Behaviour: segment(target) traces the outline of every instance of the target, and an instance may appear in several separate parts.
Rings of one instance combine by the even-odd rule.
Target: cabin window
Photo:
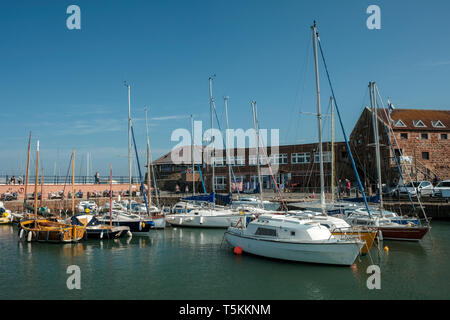
[[[260,227],[256,230],[255,235],[273,236],[277,236],[277,234],[275,229],[263,228]]]
[[[291,236],[295,236],[295,231],[292,231],[290,232]]]

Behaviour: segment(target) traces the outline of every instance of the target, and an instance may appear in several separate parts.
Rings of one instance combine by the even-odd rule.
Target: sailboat
[[[355,235],[352,230],[333,235],[329,227],[325,225],[312,215],[306,216],[304,212],[289,212],[285,215],[277,215],[263,214],[253,221],[242,221],[239,226],[229,228],[225,234],[228,242],[235,247],[240,247],[243,251],[266,257],[306,262],[342,265],[351,265],[367,243],[360,238],[359,234]],[[321,138],[322,130],[320,107],[320,97],[318,71],[317,46],[317,32],[315,21],[312,29],[313,35],[315,60],[316,88],[318,119],[320,166],[321,194],[321,203],[322,213],[324,213],[325,204],[324,181]],[[331,219],[324,214],[322,221]],[[253,103],[251,108],[255,110]],[[259,129],[255,124],[255,130]],[[258,175],[260,180],[259,166]],[[259,149],[259,138],[258,140],[258,151]],[[337,220],[334,225],[336,228]]]
[[[369,85],[373,132],[375,143],[377,170],[377,175],[378,191],[380,200],[376,216],[369,215],[367,210],[362,209],[358,209],[347,215],[346,220],[350,223],[355,224],[364,224],[376,227],[381,232],[383,239],[397,240],[416,241],[421,240],[430,229],[429,222],[422,206],[422,210],[427,222],[426,226],[420,225],[416,219],[398,217],[396,214],[386,210],[383,207],[382,179],[381,172],[381,163],[380,146],[378,124],[379,122],[378,117],[377,88],[375,82],[370,82]],[[384,124],[391,149],[395,159],[396,156],[391,144],[388,130]],[[402,175],[400,166],[398,172]]]
[[[34,218],[23,220],[19,223],[19,240],[26,239],[27,241],[52,242],[75,242],[83,239],[86,229],[84,226],[80,226],[57,222],[46,219],[39,218],[37,214],[38,208],[37,199],[39,197],[35,197],[34,202]],[[37,187],[39,175],[39,141],[37,141],[36,171],[35,186],[35,194],[37,194]],[[72,200],[72,209],[74,206],[74,200]],[[71,178],[74,179],[74,173]],[[75,150],[74,148],[73,155]]]
[[[132,213],[132,208],[131,204],[132,198],[132,163],[131,142],[132,136],[134,140],[133,130],[131,120],[130,88],[130,85],[124,83],[128,90],[128,145],[129,179],[129,198],[127,210],[112,210],[97,219],[102,223],[108,223],[117,226],[124,226],[128,227],[132,233],[147,233],[154,225],[154,223],[150,217],[143,217],[140,215]],[[112,208],[112,201],[110,204],[110,208]],[[136,154],[137,154],[136,144],[135,146]],[[138,165],[139,171],[140,173],[140,168]],[[142,184],[142,177],[141,179],[141,186]],[[143,186],[141,190],[144,190]]]

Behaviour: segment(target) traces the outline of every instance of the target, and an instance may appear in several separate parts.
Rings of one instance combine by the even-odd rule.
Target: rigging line
[[[343,124],[338,106],[337,100],[335,96],[334,91],[326,63],[321,44],[321,41],[319,37],[317,37],[320,50],[322,59],[326,73],[331,92],[334,100],[336,112],[338,116],[339,121],[344,137],[349,153],[350,158],[352,163],[352,166],[356,176],[359,187],[363,197],[366,209],[370,217],[371,219],[372,217],[367,201],[367,200],[364,189],[360,180],[353,157],[348,141],[346,133]]]
[[[422,203],[420,199],[419,193],[417,193],[417,199],[420,207],[428,225],[429,227],[429,221],[424,209]],[[377,92],[384,110],[385,114],[386,114],[386,109],[382,98],[377,88]],[[393,134],[396,144],[399,149],[400,153],[400,156],[402,156],[402,151],[401,153],[400,148],[396,136],[395,138],[395,134]],[[408,173],[409,177],[411,181],[412,181],[409,171]],[[391,126],[392,134],[393,132],[393,130]],[[390,117],[385,118],[388,119],[390,119]],[[408,194],[409,196],[409,192],[408,190]]]
[[[236,189],[238,193],[238,198],[240,195],[240,194],[237,182],[235,176],[233,168],[233,166],[230,162],[229,164],[232,175],[234,183],[235,183]],[[216,117],[218,127],[221,132],[223,132],[222,131],[215,106],[215,103],[213,106],[214,113]],[[227,153],[227,146],[225,142],[223,135],[222,137],[223,143],[225,147],[225,153]],[[212,164],[215,165],[215,163]],[[230,182],[231,184],[231,181]]]
[[[295,119],[299,120],[296,116],[292,116],[292,112],[295,107],[295,105],[299,95],[299,91],[301,91],[300,96],[299,111],[301,112],[301,107],[303,103],[305,86],[306,80],[306,76],[309,64],[308,62],[311,54],[312,49],[311,51],[310,49],[312,44],[312,40],[309,36],[309,44],[305,55],[305,59],[303,63],[303,67],[300,69],[304,71],[303,74],[303,79],[301,82],[301,77],[298,78],[298,82],[296,88],[297,88],[295,98],[290,109],[290,113],[291,115],[287,130],[284,137],[285,141],[287,141],[287,140],[290,135],[292,124],[292,120]],[[302,81],[302,85],[301,90],[298,90],[299,86]],[[297,128],[300,126],[296,126]]]

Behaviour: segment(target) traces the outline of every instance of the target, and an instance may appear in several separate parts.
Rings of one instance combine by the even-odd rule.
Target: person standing
[[[350,197],[351,184],[349,180],[347,178],[346,181],[346,185],[347,197]]]
[[[94,176],[95,180],[95,184],[99,184],[100,183],[99,176],[99,172],[96,172]]]

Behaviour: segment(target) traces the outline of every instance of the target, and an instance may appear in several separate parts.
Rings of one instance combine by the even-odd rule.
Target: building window
[[[440,135],[441,139],[443,140],[447,140],[448,139],[448,135],[445,133],[444,133]]]
[[[226,177],[224,176],[215,176],[215,189],[218,190],[224,190],[226,189],[226,185],[225,180],[226,182]]]
[[[274,165],[281,164],[287,164],[287,154],[272,154],[269,158],[269,160],[270,164]]]
[[[326,163],[332,162],[331,161],[331,152],[329,151],[322,153],[323,158],[323,162]],[[319,163],[320,161],[319,152],[315,152],[314,155],[314,163]]]
[[[309,163],[310,161],[310,153],[295,153],[291,154],[291,163],[294,164],[300,164]]]
[[[220,157],[217,157],[213,158],[213,161],[214,167],[223,167],[225,164],[224,159],[223,157],[219,158]]]
[[[400,133],[401,140],[402,139],[408,139],[408,133]]]
[[[229,157],[230,164],[236,166],[245,166],[245,157],[241,156],[237,156],[235,157]]]
[[[397,127],[406,127],[406,126],[403,122],[403,121],[399,119],[400,120],[395,121],[394,125]]]
[[[422,152],[422,159],[425,160],[429,160],[429,152]]]
[[[421,139],[428,139],[428,133],[422,133],[421,135]]]
[[[341,152],[341,156],[343,159],[347,158],[348,154],[347,151],[343,151]]]
[[[413,120],[413,123],[414,127],[426,127],[426,125],[422,122],[424,121],[418,120]]]
[[[252,166],[256,166],[257,164],[257,156],[255,155],[250,155],[249,158],[249,165]],[[261,155],[259,157],[259,164],[262,165],[267,165],[265,156]]]
[[[435,120],[433,121],[432,122],[432,126],[436,128],[445,128],[445,125],[439,120]]]

